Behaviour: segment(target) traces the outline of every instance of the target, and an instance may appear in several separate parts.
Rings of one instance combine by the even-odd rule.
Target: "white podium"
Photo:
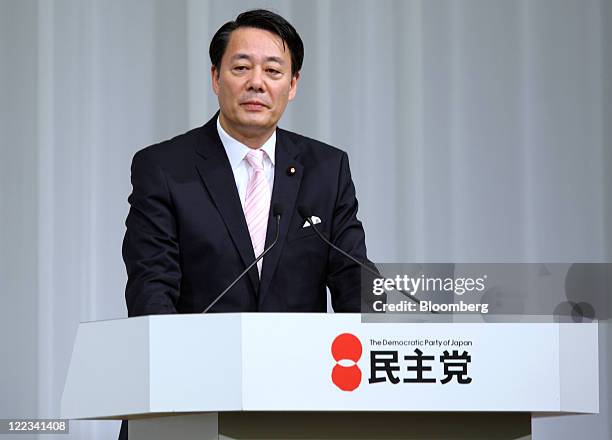
[[[84,323],[79,327],[62,399],[62,417],[70,419],[129,419],[129,440],[150,439],[333,439],[451,439],[486,438],[495,439],[531,439],[531,417],[549,414],[598,413],[598,323],[572,324],[547,323],[443,324],[362,323],[359,314],[304,314],[240,313],[201,315],[162,315]]]

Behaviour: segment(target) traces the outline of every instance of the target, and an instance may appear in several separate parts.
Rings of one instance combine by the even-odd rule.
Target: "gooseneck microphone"
[[[279,238],[280,230],[280,225],[281,217],[283,212],[283,208],[281,204],[275,203],[272,208],[273,217],[277,218],[276,219],[276,230],[275,237],[273,241],[243,272],[238,275],[235,280],[224,289],[207,307],[202,313],[206,313],[251,269],[277,244]]]
[[[298,212],[303,219],[310,225],[321,240],[344,256],[357,264],[366,271],[378,278],[384,278],[380,273],[358,260],[328,240],[317,228],[311,218],[312,214],[311,210],[306,206],[300,205],[298,208]],[[404,295],[413,302],[420,304],[420,300],[419,300],[408,293],[399,289],[394,289],[396,290]]]

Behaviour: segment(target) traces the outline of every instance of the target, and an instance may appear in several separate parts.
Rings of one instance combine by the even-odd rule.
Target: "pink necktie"
[[[257,258],[263,251],[265,246],[265,242],[271,194],[268,182],[264,172],[263,162],[264,158],[264,152],[261,148],[248,152],[246,159],[252,169],[251,175],[248,182],[244,206],[244,211],[255,255]],[[263,259],[257,263],[258,270],[260,275],[262,269]]]

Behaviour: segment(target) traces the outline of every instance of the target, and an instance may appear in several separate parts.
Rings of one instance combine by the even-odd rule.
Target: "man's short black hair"
[[[295,76],[300,70],[302,65],[304,54],[304,48],[303,43],[299,35],[295,29],[289,22],[279,15],[273,12],[262,9],[255,9],[239,14],[235,21],[230,21],[221,26],[212,39],[209,50],[211,62],[219,73],[221,61],[226,49],[232,32],[241,27],[248,27],[260,29],[268,31],[280,37],[289,49],[291,57],[291,62],[292,76]]]

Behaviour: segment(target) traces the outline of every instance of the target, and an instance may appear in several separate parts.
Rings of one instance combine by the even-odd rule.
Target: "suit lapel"
[[[264,257],[260,289],[259,293],[261,297],[265,296],[278,264],[290,223],[296,208],[295,204],[303,173],[303,166],[298,159],[299,149],[284,131],[280,129],[277,132],[277,138],[275,154],[275,163],[274,180],[271,206],[266,235],[266,247],[272,243],[276,230],[276,220],[272,216],[272,206],[277,203],[283,207],[278,244]],[[290,166],[295,168],[295,174],[287,173]]]
[[[217,131],[216,124],[217,113],[202,129],[200,138],[196,146],[196,151],[200,154],[196,158],[196,167],[217,209],[222,216],[233,242],[239,253],[245,267],[255,259],[253,248],[236,186],[236,182],[226,153]],[[256,266],[247,274],[256,293],[259,285],[259,278]]]

